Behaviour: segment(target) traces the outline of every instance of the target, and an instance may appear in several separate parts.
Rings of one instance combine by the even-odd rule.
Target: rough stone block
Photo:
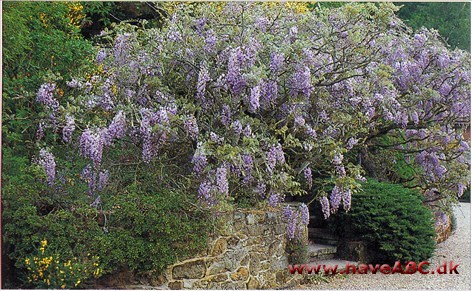
[[[212,256],[217,256],[224,253],[227,249],[227,240],[224,238],[219,238],[215,243],[213,247],[213,249],[211,253]]]
[[[189,261],[182,264],[176,265],[173,267],[172,271],[172,275],[173,279],[196,279],[203,278],[206,272],[206,268],[205,263],[203,259],[199,259],[197,260]]]
[[[249,275],[248,269],[244,267],[240,267],[239,269],[230,276],[233,281],[245,281],[248,279]]]
[[[251,275],[256,276],[258,272],[262,271],[261,270],[260,258],[259,257],[257,254],[251,254],[250,264],[249,268],[250,272]]]
[[[249,226],[248,227],[248,231],[251,237],[252,236],[260,236],[264,234],[263,228],[257,225],[251,225]]]
[[[224,281],[228,280],[228,274],[224,273],[216,275],[213,276],[210,276],[204,279],[207,281],[210,282],[226,282]]]
[[[179,290],[183,289],[183,285],[184,286],[182,281],[172,281],[174,282],[169,282],[168,287],[172,290]]]
[[[228,238],[227,239],[227,248],[233,248],[237,247],[241,240],[236,236],[232,236]]]
[[[258,289],[260,285],[259,281],[254,277],[251,277],[248,283],[247,284],[247,289]]]
[[[256,224],[256,218],[254,214],[248,214],[246,218],[247,223],[248,225],[252,225]]]

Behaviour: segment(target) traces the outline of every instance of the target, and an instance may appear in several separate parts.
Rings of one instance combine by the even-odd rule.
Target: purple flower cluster
[[[229,189],[227,173],[227,167],[224,165],[221,166],[217,168],[216,177],[216,182],[218,189],[219,193],[226,195],[230,194],[229,193]]]
[[[347,143],[346,149],[351,150],[357,143],[358,145],[358,139],[352,137],[350,138],[349,139]]]
[[[104,140],[106,145],[110,145],[113,139],[119,139],[124,137],[126,133],[126,117],[123,111],[118,111],[117,113],[110,124],[107,128],[104,135]]]
[[[449,218],[444,212],[438,211],[436,212],[435,213],[435,226],[440,228],[443,229],[447,228],[449,224]]]
[[[267,188],[265,183],[260,182],[257,184],[257,188],[256,191],[259,195],[261,198],[265,198],[266,194],[266,192]]]
[[[243,162],[242,166],[242,170],[243,170],[245,175],[243,181],[246,184],[252,181],[253,179],[252,175],[253,159],[251,155],[249,154],[243,154],[241,157]]]
[[[276,74],[282,69],[284,61],[284,55],[281,53],[272,52],[270,55],[269,67],[272,73],[275,74]]]
[[[444,166],[440,164],[439,158],[435,152],[422,151],[415,157],[415,162],[420,165],[431,180],[435,181],[444,177],[447,171],[447,170]]]
[[[309,223],[309,210],[306,204],[304,203],[303,203],[299,206],[300,216],[300,220],[301,224],[306,225],[310,224]]]
[[[265,17],[260,17],[255,20],[255,26],[260,30],[264,32],[265,32],[269,23],[269,20]]]
[[[113,49],[113,55],[116,63],[119,65],[126,63],[129,53],[131,47],[131,43],[130,40],[131,34],[127,33],[125,33],[120,35],[116,38],[115,43]]]
[[[243,129],[242,128],[242,124],[240,120],[236,120],[232,122],[231,127],[233,131],[234,131],[236,135],[240,135],[241,134]]]
[[[311,168],[307,167],[308,168],[305,168],[303,172],[305,180],[308,186],[308,189],[311,189],[312,187],[313,181],[312,176],[312,172]]]
[[[46,174],[47,178],[47,182],[49,185],[53,185],[54,183],[56,173],[55,168],[56,166],[55,159],[52,153],[45,149],[41,149],[39,153],[39,155],[36,161],[37,164],[41,166],[44,170]]]
[[[294,97],[295,96],[300,92],[307,98],[309,98],[314,88],[311,82],[311,72],[309,67],[305,66],[300,66],[295,72],[292,78],[290,83],[291,89],[291,93]]]
[[[298,211],[294,211],[290,205],[288,205],[284,208],[282,213],[284,218],[287,222],[286,231],[287,238],[290,240],[295,239],[299,239],[301,236],[305,227],[309,224],[309,212],[308,208],[305,204],[301,204],[298,209]]]
[[[278,92],[278,88],[277,83],[276,81],[269,80],[267,81],[262,83],[261,86],[262,87],[261,94],[261,103],[265,109],[269,109],[273,107],[276,103],[276,100]]]
[[[331,213],[336,213],[340,205],[343,193],[341,188],[336,185],[335,185],[331,192],[330,197]]]
[[[457,195],[459,198],[462,197],[462,196],[464,193],[466,187],[465,186],[463,183],[458,183],[457,188],[458,189],[457,192],[458,194]]]
[[[253,88],[251,88],[251,91],[249,97],[249,111],[254,113],[255,112],[259,109],[260,105],[260,86],[256,86]]]
[[[351,190],[349,189],[345,189],[341,186],[335,185],[331,192],[330,197],[331,213],[335,213],[337,212],[342,200],[344,210],[347,211],[350,209],[351,205]]]
[[[108,184],[109,176],[109,171],[105,170],[106,171],[101,171],[99,174],[98,183],[97,187],[99,191],[104,189]]]
[[[98,132],[94,132],[87,128],[82,134],[79,143],[80,153],[85,157],[90,158],[93,162],[95,166],[99,166],[101,163],[104,144],[103,142],[102,135]]]
[[[224,137],[220,137],[219,135],[214,132],[210,132],[209,136],[211,141],[215,143],[216,144],[222,144],[224,141]]]
[[[226,80],[232,93],[237,96],[244,90],[246,86],[246,82],[243,77],[241,73],[241,69],[242,61],[244,60],[244,56],[242,51],[239,47],[232,50],[229,57],[228,62],[228,71],[226,76]]]
[[[222,108],[221,117],[221,121],[224,126],[229,126],[231,122],[231,111],[230,107],[226,104],[224,104]]]
[[[113,84],[113,82],[108,77],[105,82],[101,87],[102,91],[102,95],[97,97],[96,103],[101,106],[104,110],[109,111],[114,108],[114,103],[112,99],[112,96],[114,96],[113,89],[112,90]]]
[[[67,116],[66,119],[66,124],[63,129],[63,138],[64,142],[68,143],[70,140],[75,129],[75,121],[73,117],[71,116]]]
[[[287,222],[286,233],[289,240],[291,240],[295,238],[297,227],[297,217],[296,215],[289,205],[288,205],[284,208],[283,213],[284,218]]]
[[[342,154],[335,154],[335,156],[334,156],[332,161],[333,165],[341,165],[344,158]]]
[[[169,125],[169,116],[174,114],[167,108],[162,108],[157,111],[152,110],[147,108],[141,108],[140,113],[141,113],[140,130],[141,136],[143,140],[143,147],[142,154],[144,162],[149,163],[151,160],[157,153],[159,146],[165,142],[167,138],[167,132],[163,128]],[[161,128],[158,130],[152,130],[156,125],[160,125]]]
[[[320,201],[320,206],[321,204],[323,214],[325,219],[329,218],[331,212],[330,211],[330,204],[328,198],[326,196],[322,196],[324,197],[321,197],[319,201]]]
[[[38,126],[38,128],[36,132],[36,135],[35,136],[37,140],[41,140],[44,136],[44,131],[45,123],[42,121],[41,121]]]
[[[243,130],[243,132],[242,132],[245,137],[251,137],[252,135],[252,130],[250,125],[248,123]]]
[[[83,87],[83,84],[79,81],[75,79],[71,79],[73,80],[66,82],[66,85],[71,88],[79,88],[79,89]]]
[[[217,203],[217,201],[214,195],[216,191],[216,186],[211,184],[209,181],[205,180],[200,185],[198,191],[198,198],[204,201],[209,205],[213,205]]]
[[[212,28],[206,32],[205,41],[205,46],[204,48],[205,52],[210,53],[214,52],[216,45],[217,41],[217,37]]]
[[[88,185],[88,194],[89,196],[93,196],[94,191],[95,193],[96,185],[96,174],[92,168],[93,167],[89,164],[82,170],[81,177]]]
[[[202,104],[205,104],[205,96],[206,84],[211,80],[208,69],[206,65],[207,64],[202,63],[200,66],[200,70],[198,76],[197,88],[196,92],[196,98],[202,102]]]
[[[192,159],[193,167],[193,171],[197,176],[201,176],[205,169],[208,163],[206,156],[204,154],[197,150],[194,155]]]
[[[196,118],[193,116],[188,116],[186,120],[184,122],[184,127],[189,137],[193,140],[197,140],[199,132],[199,129]]]
[[[56,88],[56,84],[54,83],[44,83],[46,84],[42,84],[36,95],[36,101],[46,106],[50,109],[52,109],[55,113],[59,108],[59,103],[54,97],[54,92]]]
[[[105,50],[104,49],[100,49],[98,53],[97,54],[96,58],[96,62],[99,64],[103,62],[107,56],[107,54]]]
[[[284,153],[280,144],[281,143],[277,143],[277,144],[272,145],[266,153],[266,158],[269,171],[270,172],[272,172],[277,164],[281,164],[285,163],[285,160]]]
[[[206,24],[207,24],[208,20],[207,18],[197,18],[194,23],[196,28],[197,34],[202,37],[204,29]]]
[[[269,196],[268,200],[268,204],[272,207],[277,207],[277,206],[280,202],[281,199],[280,195],[279,195],[275,193],[271,193]]]
[[[346,211],[350,210],[351,206],[351,190],[349,189],[344,191],[343,190],[342,199],[343,207],[345,211]]]
[[[294,125],[295,127],[299,127],[301,128],[305,126],[305,121],[304,117],[300,115],[296,115],[294,119]]]

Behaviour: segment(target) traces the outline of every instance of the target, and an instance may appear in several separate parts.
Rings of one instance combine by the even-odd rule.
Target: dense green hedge
[[[52,190],[39,181],[44,174],[34,166],[30,166],[27,159],[12,157],[9,149],[4,149],[5,169],[12,175],[3,180],[2,191],[3,252],[2,269],[4,270],[3,287],[15,287],[58,288],[62,286],[57,273],[44,271],[42,278],[49,279],[51,285],[46,284],[43,280],[31,280],[33,275],[40,273],[38,268],[26,269],[32,265],[24,264],[27,258],[32,262],[35,257],[39,259],[52,257],[61,266],[69,260],[76,262],[75,267],[82,270],[89,264],[92,256],[97,259],[100,275],[124,269],[134,270],[138,273],[151,271],[157,274],[167,265],[201,250],[207,245],[206,237],[209,229],[207,214],[192,206],[196,203],[194,195],[179,192],[177,188],[169,189],[158,182],[159,173],[148,171],[132,173],[133,178],[136,173],[139,179],[126,184],[116,184],[102,193],[100,206],[96,209],[90,206],[86,196],[86,185],[72,179],[59,183]],[[80,278],[81,282],[78,286],[66,284],[66,288],[84,287],[93,276],[93,271],[87,274],[68,273],[66,281],[70,281],[71,277]],[[47,249],[45,253],[40,253],[40,244],[47,240]]]
[[[363,186],[363,191],[352,195],[352,209],[348,212],[331,218],[340,232],[343,239],[359,239],[368,243],[369,250],[376,255],[370,259],[376,262],[414,261],[418,262],[430,258],[435,248],[435,240],[434,222],[432,212],[422,204],[421,196],[416,191],[405,188],[400,185],[379,182],[369,179]]]

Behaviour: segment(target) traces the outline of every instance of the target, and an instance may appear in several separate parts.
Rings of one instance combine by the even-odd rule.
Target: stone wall
[[[435,230],[437,235],[436,238],[436,243],[438,243],[438,244],[446,240],[452,233],[452,219],[450,215],[448,214],[446,214],[447,218],[447,223],[445,223],[435,224]],[[438,219],[438,217],[435,218]]]
[[[172,289],[260,289],[281,287],[299,278],[288,273],[286,252],[285,225],[283,221],[281,211],[275,210],[269,212],[252,210],[240,210],[232,212],[223,213],[214,221],[215,233],[211,238],[206,251],[193,258],[181,261],[168,267],[164,273],[165,281],[160,287]]]

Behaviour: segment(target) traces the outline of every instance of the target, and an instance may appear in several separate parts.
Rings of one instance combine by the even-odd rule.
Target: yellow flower
[[[46,239],[42,241],[41,242],[41,246],[43,247],[47,246],[47,240]]]
[[[26,257],[25,262],[28,266],[30,264],[30,260],[31,259],[27,258]]]
[[[65,289],[66,285],[64,284],[60,286],[62,287],[60,288]]]
[[[78,280],[77,281],[75,285],[75,287],[79,285],[81,281],[80,279]]]

